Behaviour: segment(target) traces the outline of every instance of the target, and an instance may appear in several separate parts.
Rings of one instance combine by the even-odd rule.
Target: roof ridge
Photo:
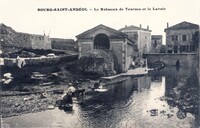
[[[127,26],[120,29],[118,30],[120,31],[128,29],[132,29],[130,28],[133,27],[140,30],[150,31],[150,32],[152,31],[146,28],[139,27],[134,25],[129,25],[131,26]]]
[[[165,32],[167,30],[180,29],[191,29],[199,27],[199,25],[198,24],[190,23],[192,22],[183,21],[179,23],[178,23],[167,28],[165,28]],[[183,25],[184,24],[186,25]],[[182,26],[181,27],[181,25],[182,25]]]
[[[76,38],[77,38],[86,33],[91,31],[92,30],[102,26],[103,27],[104,27],[108,28],[116,32],[117,33],[119,33],[123,35],[128,36],[126,34],[113,28],[107,26],[102,24],[101,24],[97,25],[97,26],[87,30],[76,36]]]

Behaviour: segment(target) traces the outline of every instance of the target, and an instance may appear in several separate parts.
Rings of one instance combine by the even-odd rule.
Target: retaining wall
[[[198,58],[197,53],[191,53],[177,54],[159,53],[155,53],[153,54],[144,54],[144,57],[147,58],[148,62],[149,66],[150,65],[157,61],[161,61],[165,63],[167,65],[175,65],[177,60],[181,61],[180,62],[180,66],[186,67],[190,67],[197,66],[198,64]]]
[[[53,57],[46,57],[42,58],[38,57],[28,58],[24,58],[25,64],[26,62],[25,66],[33,66],[38,65],[38,66],[42,65],[40,66],[45,65],[52,65],[61,63],[65,63],[66,61],[66,63],[74,60],[78,60],[78,56],[77,54],[75,55],[64,55]],[[15,58],[4,58],[4,65],[10,67],[18,66],[17,65],[17,59]]]

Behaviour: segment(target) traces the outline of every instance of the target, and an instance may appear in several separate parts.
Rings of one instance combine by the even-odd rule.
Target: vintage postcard
[[[1,120],[0,124],[2,128],[119,128],[200,128],[200,98],[200,26],[200,0],[194,0],[186,1],[182,0],[139,0],[101,0],[96,1],[90,0],[15,0],[0,0],[0,110]]]

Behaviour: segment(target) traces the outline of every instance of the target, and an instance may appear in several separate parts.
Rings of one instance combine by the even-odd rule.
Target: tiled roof
[[[199,25],[188,22],[184,21],[182,22],[172,26],[165,29],[165,31],[168,30],[172,30],[185,29],[196,29],[197,28],[198,30],[199,26]]]
[[[151,33],[151,30],[139,27],[131,25],[132,26],[129,26],[119,29],[119,31],[130,30],[139,30],[150,31]]]
[[[124,37],[128,37],[127,36],[126,34],[114,29],[104,25],[101,24],[97,26],[82,33],[76,36],[76,38],[79,38],[84,35],[91,32],[92,31],[97,29],[100,28],[108,29],[117,34]]]
[[[109,27],[102,24],[101,24],[97,26],[88,30],[87,30],[84,32],[76,36],[77,39],[80,38],[89,33],[100,28],[106,29],[111,31],[120,37],[124,37],[128,39],[133,45],[135,43],[129,39],[128,35],[122,32],[115,29]]]

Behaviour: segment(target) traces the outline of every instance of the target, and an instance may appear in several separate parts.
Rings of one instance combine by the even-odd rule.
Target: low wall
[[[33,66],[37,65],[39,66],[48,65],[52,65],[61,63],[65,63],[66,61],[66,63],[74,60],[78,60],[78,55],[60,55],[62,56],[50,57],[46,57],[42,58],[38,57],[30,58],[23,58],[25,62],[25,66]],[[15,58],[4,58],[4,66],[13,67],[13,66],[17,66],[17,59]]]
[[[175,65],[177,60],[181,61],[180,62],[180,66],[186,67],[190,67],[197,66],[198,62],[198,60],[197,53],[191,53],[177,54],[159,53],[155,53],[153,54],[144,54],[144,57],[147,58],[148,62],[149,66],[150,65],[157,61],[161,61],[163,62],[167,65]]]

